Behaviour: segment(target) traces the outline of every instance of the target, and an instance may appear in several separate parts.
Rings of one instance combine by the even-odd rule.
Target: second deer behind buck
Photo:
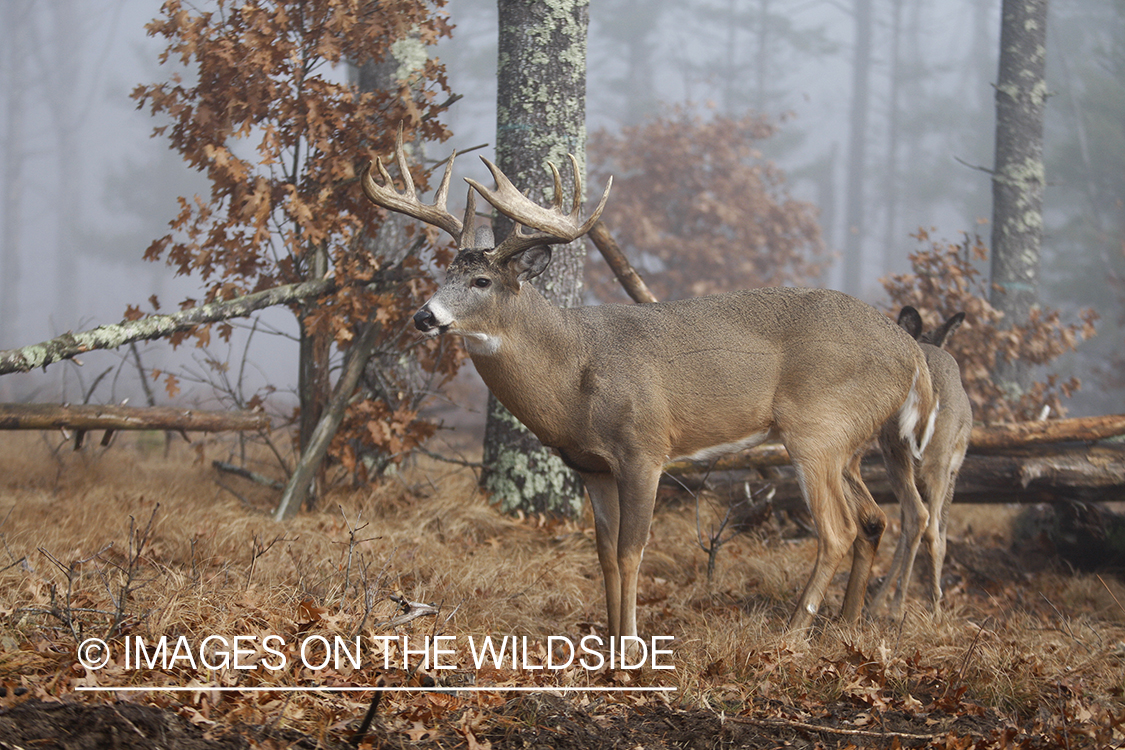
[[[464,224],[446,210],[452,156],[432,206],[418,201],[402,152],[400,135],[396,155],[406,188],[400,194],[380,161],[381,186],[367,171],[362,187],[373,203],[441,227],[456,239],[460,248],[441,287],[414,317],[416,327],[429,336],[449,332],[463,337],[477,371],[500,402],[583,478],[593,506],[598,556],[604,577],[610,637],[635,636],[638,570],[649,533],[659,476],[666,461],[682,457],[705,458],[779,437],[788,449],[819,532],[816,563],[789,623],[800,630],[811,624],[833,575],[850,549],[855,553],[842,611],[848,622],[859,618],[874,553],[885,526],[885,517],[861,480],[858,467],[866,445],[883,424],[893,422],[893,440],[920,456],[932,431],[935,408],[929,372],[919,346],[906,332],[868,305],[839,292],[813,289],[769,288],[662,303],[556,308],[528,282],[549,265],[552,244],[570,242],[593,227],[608,196],[609,184],[592,216],[580,225],[582,187],[576,163],[572,210],[564,214],[561,180],[554,166],[554,206],[545,209],[523,196],[493,164],[485,160],[498,186],[493,191],[471,180]],[[488,233],[474,233],[474,190],[516,223],[510,235],[497,245]]]
[[[965,317],[965,312],[959,312],[934,331],[923,334],[921,316],[915,308],[907,306],[900,311],[898,324],[920,342],[940,405],[935,421],[933,436],[923,454],[913,480],[902,471],[903,461],[910,462],[909,457],[902,456],[894,435],[884,432],[880,442],[887,460],[888,477],[900,504],[901,532],[888,574],[872,599],[870,610],[876,611],[883,605],[891,585],[897,588],[889,610],[895,619],[901,618],[914,562],[920,543],[924,541],[928,557],[924,573],[926,586],[934,617],[940,617],[941,575],[946,548],[948,514],[958,474],[969,443],[972,427],[971,404],[962,384],[959,367],[955,359],[942,348],[950,335],[959,328]]]

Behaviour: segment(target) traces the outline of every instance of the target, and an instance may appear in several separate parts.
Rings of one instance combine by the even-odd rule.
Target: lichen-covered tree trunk
[[[1005,314],[1003,325],[1008,327],[1025,323],[1032,308],[1038,303],[1040,252],[1043,224],[1042,212],[1045,181],[1043,154],[1043,127],[1047,88],[1045,76],[1046,33],[1048,0],[1003,0],[998,77],[995,93],[996,112],[995,161],[992,178],[993,196],[991,278],[990,303]],[[994,378],[1016,398],[1028,384],[1030,377],[1026,363],[997,361]]]
[[[496,152],[498,166],[521,191],[543,204],[553,196],[547,162],[555,162],[564,176],[564,195],[574,188],[566,165],[568,152],[574,154],[585,172],[585,79],[588,0],[499,0],[499,42]],[[490,397],[485,439],[483,484],[504,509],[577,516],[582,506],[582,482],[494,399]],[[547,299],[563,307],[580,303],[585,250],[582,240],[555,247],[550,267],[534,282]],[[503,238],[511,227],[505,219],[496,223],[496,237]]]

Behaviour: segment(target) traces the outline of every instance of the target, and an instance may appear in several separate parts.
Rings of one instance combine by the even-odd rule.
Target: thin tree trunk
[[[3,235],[0,247],[0,346],[10,345],[15,341],[19,306],[18,293],[20,287],[21,265],[20,230],[22,226],[22,204],[24,169],[27,158],[27,146],[24,135],[26,91],[26,47],[32,4],[24,0],[7,0],[3,6],[4,36],[3,67],[5,98],[5,115],[3,145],[4,152],[3,199],[2,215]]]
[[[852,96],[849,121],[849,139],[846,182],[844,257],[845,268],[844,291],[858,295],[862,293],[864,284],[864,237],[866,229],[865,214],[866,143],[868,134],[869,86],[871,63],[872,25],[872,0],[854,0],[855,29],[852,74]]]
[[[990,303],[1005,314],[1001,325],[1009,327],[1026,323],[1032,308],[1038,303],[1040,254],[1043,225],[1043,199],[1045,184],[1043,153],[1043,132],[1046,97],[1045,65],[1048,0],[1003,0],[998,79],[995,92],[996,113],[995,164],[992,177],[993,199]],[[1026,363],[1001,360],[997,361],[993,377],[1016,399],[1029,384],[1030,374]]]
[[[299,316],[300,335],[299,342],[298,387],[299,406],[298,429],[298,444],[301,454],[305,451],[320,420],[331,392],[331,384],[329,373],[331,346],[331,337],[308,330],[307,315],[316,305],[305,303]],[[308,277],[311,281],[326,278],[328,270],[327,252],[322,246],[310,250]]]
[[[566,165],[568,152],[574,154],[585,172],[585,77],[588,0],[562,0],[548,4],[529,0],[499,0],[499,37],[497,135],[497,164],[521,191],[541,203],[550,198],[551,182],[546,162]],[[486,428],[482,485],[509,511],[545,512],[575,518],[581,511],[583,499],[581,481],[552,453],[546,448],[494,398],[490,396]],[[534,282],[550,301],[564,307],[580,303],[585,248],[581,240],[555,248],[549,269]],[[496,222],[496,237],[504,237],[511,226],[503,217]],[[564,182],[570,181],[569,169],[562,168]],[[573,186],[564,184],[567,195]]]
[[[275,520],[280,521],[293,516],[306,501],[315,479],[322,471],[323,463],[330,444],[343,420],[347,406],[357,386],[361,375],[378,341],[382,328],[376,321],[368,322],[350,349],[344,369],[322,413],[322,417],[313,429],[282,495],[275,513]]]
[[[598,249],[631,299],[638,303],[649,303],[658,301],[641,277],[633,267],[610,233],[604,222],[598,221],[589,232],[588,236]]]
[[[890,63],[890,83],[887,130],[887,163],[884,175],[886,210],[883,241],[878,252],[877,265],[880,275],[892,273],[891,258],[900,255],[891,251],[903,239],[899,235],[898,218],[900,183],[898,168],[900,125],[900,94],[901,58],[900,47],[902,32],[902,8],[904,0],[892,0],[892,9]]]

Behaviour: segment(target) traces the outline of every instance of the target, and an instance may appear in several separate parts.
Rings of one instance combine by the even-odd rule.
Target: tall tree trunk
[[[889,56],[889,76],[888,113],[886,146],[887,160],[883,178],[886,190],[885,201],[886,209],[883,240],[878,252],[877,265],[879,275],[892,273],[891,259],[898,256],[891,250],[904,239],[899,235],[898,218],[900,183],[898,163],[901,113],[900,91],[901,63],[900,43],[903,31],[902,16],[904,0],[892,0],[891,41]]]
[[[16,324],[19,307],[18,294],[21,273],[20,254],[20,231],[22,224],[22,202],[24,169],[27,158],[27,146],[24,135],[24,125],[27,81],[26,76],[27,42],[31,20],[32,3],[25,0],[10,0],[3,5],[2,16],[4,29],[3,72],[5,111],[3,143],[3,199],[2,214],[3,234],[0,246],[0,348],[16,345]]]
[[[87,20],[89,12],[74,0],[56,0],[46,5],[49,39],[40,53],[40,60],[49,82],[48,110],[51,114],[55,141],[55,166],[57,178],[54,197],[57,204],[65,208],[59,214],[55,272],[56,314],[63,316],[56,323],[65,328],[78,323],[76,316],[81,309],[78,267],[82,205],[80,143],[85,116],[89,109],[88,99],[83,90],[82,71],[73,64],[84,42],[83,35],[92,26]]]
[[[499,43],[496,153],[498,166],[524,194],[542,203],[552,196],[547,161],[560,166],[565,182],[570,180],[569,170],[564,168],[567,153],[573,153],[585,170],[585,80],[588,0],[561,0],[548,4],[532,0],[499,0]],[[485,440],[482,485],[497,498],[503,509],[576,516],[582,508],[582,485],[577,477],[490,395]],[[534,282],[547,299],[563,307],[580,303],[585,249],[581,239],[572,244],[556,246],[549,269]],[[502,219],[496,222],[496,237],[504,237],[511,223]],[[564,185],[564,194],[569,195],[573,185]]]
[[[1043,225],[1042,213],[1045,178],[1043,155],[1043,133],[1046,96],[1045,65],[1048,0],[1003,0],[998,79],[995,91],[996,112],[995,161],[992,179],[993,199],[990,303],[1005,314],[1002,325],[1008,327],[1025,323],[1031,310],[1038,302],[1040,254]],[[1026,363],[997,361],[994,377],[1014,399],[1027,387],[1030,377]]]
[[[852,78],[852,96],[849,121],[849,143],[847,159],[844,254],[845,269],[844,290],[857,295],[863,292],[865,215],[866,207],[864,197],[868,120],[872,33],[872,0],[854,0],[855,29]]]

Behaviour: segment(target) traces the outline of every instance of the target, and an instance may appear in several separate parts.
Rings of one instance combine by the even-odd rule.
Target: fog
[[[767,156],[786,170],[793,195],[819,205],[825,238],[836,258],[821,282],[876,302],[884,301],[878,277],[908,269],[907,254],[917,246],[908,235],[920,226],[955,242],[964,231],[988,233],[993,131],[993,92],[999,31],[999,0],[839,0],[591,0],[588,54],[587,129],[613,131],[674,106],[738,115],[754,110],[782,120],[781,132],[763,145]],[[208,185],[151,132],[158,123],[128,97],[134,86],[166,80],[171,71],[158,65],[162,42],[147,36],[144,27],[161,9],[154,0],[4,0],[0,83],[5,207],[0,218],[0,350],[29,344],[66,332],[119,321],[129,304],[151,309],[147,299],[157,294],[165,311],[200,293],[200,280],[174,277],[170,268],[141,260],[148,243],[167,232],[179,195],[207,194]],[[1102,315],[1100,339],[1060,367],[1080,371],[1087,384],[1071,413],[1120,410],[1121,393],[1097,383],[1096,372],[1121,345],[1122,290],[1111,283],[1124,264],[1111,239],[1120,235],[1120,212],[1089,207],[1115,205],[1118,182],[1097,181],[1091,169],[1122,159],[1099,150],[1120,142],[1092,128],[1079,142],[1095,57],[1120,44],[1115,6],[1108,0],[1084,0],[1051,16],[1048,68],[1052,84],[1046,148],[1049,181],[1042,298],[1068,312],[1092,304]],[[496,6],[492,0],[452,0],[446,7],[455,32],[430,52],[447,65],[452,91],[464,95],[444,117],[454,137],[434,151],[493,143],[495,130]],[[0,377],[0,400],[80,400],[104,371],[92,400],[142,399],[127,352],[87,354],[81,367],[62,362],[42,372]],[[295,323],[289,312],[273,311],[263,321],[283,335],[255,335],[249,356],[258,368],[251,379],[292,391],[296,381]],[[849,141],[856,115],[853,74],[857,60],[868,59],[864,168],[849,177]],[[195,367],[201,352],[156,342],[140,347],[145,368]],[[868,48],[857,50],[855,39],[865,37],[855,12],[869,6]],[[208,403],[213,395],[189,382],[181,401]],[[1073,228],[1081,224],[1101,226],[1100,240],[1085,243]],[[848,194],[864,198],[858,215],[845,214]],[[485,177],[465,157],[457,174]],[[230,353],[240,358],[247,339],[243,328]],[[227,346],[216,342],[215,355],[227,356]]]

